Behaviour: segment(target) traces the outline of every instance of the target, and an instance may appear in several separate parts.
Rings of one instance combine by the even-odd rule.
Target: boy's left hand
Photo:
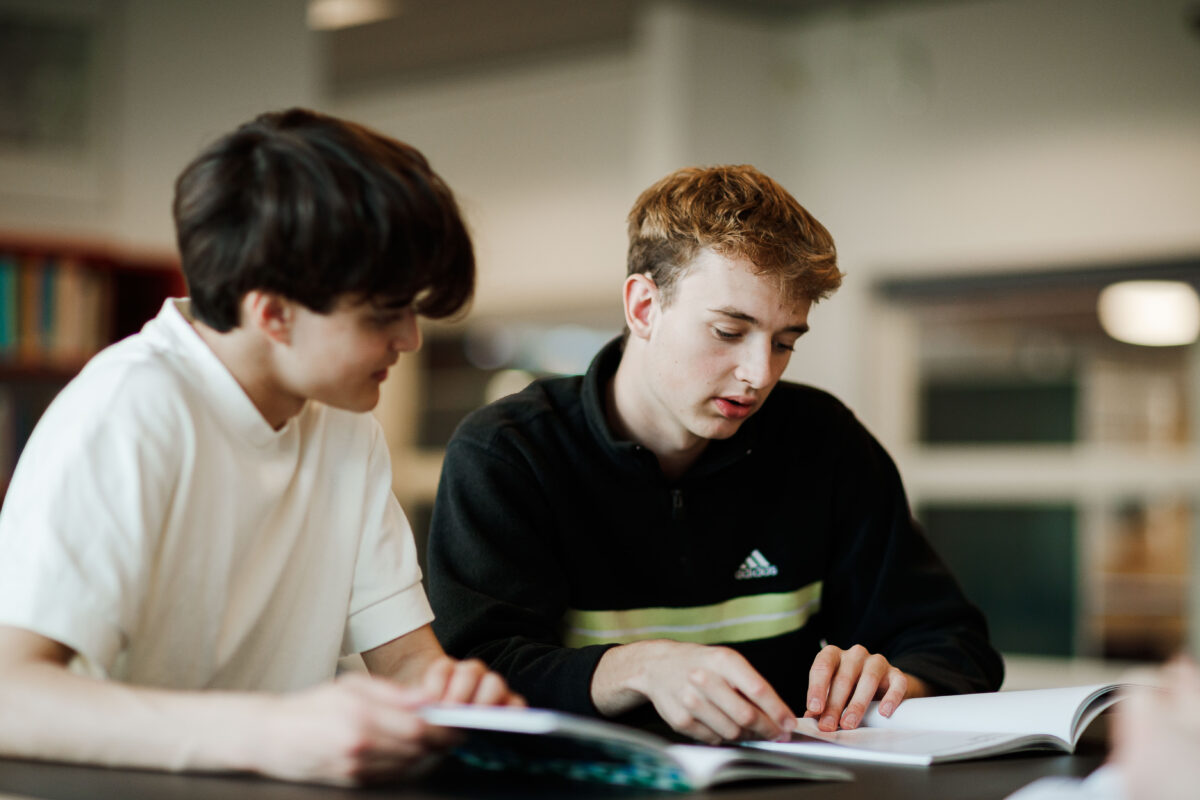
[[[819,729],[826,731],[856,728],[862,720],[871,701],[877,698],[881,700],[879,710],[883,716],[891,716],[897,706],[906,698],[930,695],[929,687],[920,679],[905,673],[890,664],[884,656],[870,653],[863,645],[855,645],[847,650],[828,644],[815,658],[810,670],[805,717],[817,717]]]
[[[430,663],[420,681],[421,688],[434,702],[502,706],[526,706],[523,697],[511,691],[501,676],[487,669],[483,662],[476,659],[458,660],[443,655]]]

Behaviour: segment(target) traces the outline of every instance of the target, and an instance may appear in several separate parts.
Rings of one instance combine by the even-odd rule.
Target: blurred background
[[[989,620],[1015,683],[1061,681],[1200,648],[1200,561],[1196,553],[1200,480],[1200,302],[1200,1],[1176,0],[141,0],[0,0],[0,488],[44,405],[96,349],[139,328],[168,295],[180,293],[169,210],[174,177],[203,145],[260,112],[300,104],[360,121],[419,147],[454,188],[473,231],[481,267],[476,302],[465,320],[425,326],[426,346],[394,370],[378,412],[392,447],[397,494],[421,536],[426,528],[444,443],[464,413],[541,375],[583,371],[599,345],[620,331],[626,212],[642,188],[673,169],[692,164],[753,163],[781,182],[835,235],[846,280],[841,291],[815,309],[786,377],[832,390],[853,408],[899,462],[917,516]]]

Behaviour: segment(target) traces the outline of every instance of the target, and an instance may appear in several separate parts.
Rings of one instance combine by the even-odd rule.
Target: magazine
[[[910,699],[900,704],[890,718],[881,716],[873,702],[858,729],[827,732],[819,730],[814,718],[804,718],[790,742],[747,742],[745,747],[814,758],[880,763],[922,765],[986,757],[1025,750],[1046,749],[1072,753],[1084,731],[1095,718],[1118,701],[1126,684],[1100,684],[1074,687],[985,693]]]
[[[420,713],[428,723],[466,730],[465,740],[455,751],[455,756],[474,767],[499,770],[518,770],[573,779],[675,791],[690,791],[732,781],[773,779],[802,780],[851,780],[852,774],[821,762],[739,747],[675,743],[657,735],[617,723],[544,709],[443,705],[424,706]]]

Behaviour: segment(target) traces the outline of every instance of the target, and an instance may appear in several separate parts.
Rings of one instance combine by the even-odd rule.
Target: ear
[[[649,339],[660,305],[660,293],[656,283],[649,275],[641,273],[628,276],[623,286],[623,299],[626,324],[632,335],[644,339]]]
[[[260,331],[269,339],[280,344],[290,344],[292,327],[295,317],[294,303],[278,294],[259,290],[250,290],[242,299],[242,319],[247,328]]]

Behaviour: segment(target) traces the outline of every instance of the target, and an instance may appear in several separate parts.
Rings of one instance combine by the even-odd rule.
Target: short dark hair
[[[254,289],[279,293],[319,313],[327,312],[346,294],[390,305],[413,305],[420,315],[437,318],[453,315],[469,301],[474,290],[475,266],[472,245],[452,192],[417,149],[351,122],[299,108],[261,115],[212,144],[187,166],[176,182],[173,209],[181,260],[195,318],[221,332],[238,326],[240,300]]]
[[[648,274],[658,285],[663,304],[669,304],[677,281],[682,277],[701,248],[710,248],[726,257],[746,257],[761,273],[778,279],[782,294],[788,301],[824,299],[841,285],[842,275],[837,266],[836,251],[832,235],[777,182],[750,165],[733,165],[702,168],[694,167],[677,170],[642,192],[628,216],[628,274]]]

